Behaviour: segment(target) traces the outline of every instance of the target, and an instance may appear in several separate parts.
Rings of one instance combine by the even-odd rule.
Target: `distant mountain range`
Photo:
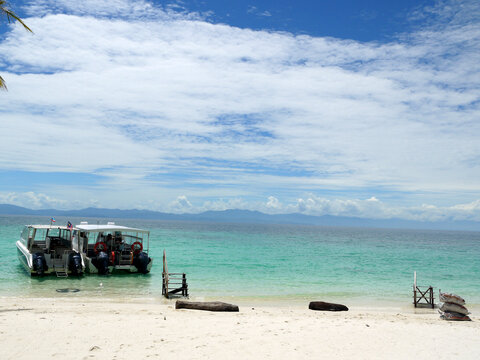
[[[255,211],[241,210],[208,211],[197,214],[174,214],[145,210],[126,210],[95,208],[88,208],[77,210],[65,210],[47,209],[35,210],[8,204],[0,204],[0,214],[7,215],[24,215],[54,217],[100,218],[117,219],[173,220],[180,221],[194,221],[240,223],[265,224],[291,224],[324,226],[347,227],[390,228],[417,229],[480,231],[480,222],[450,220],[438,222],[426,222],[398,219],[369,219],[354,217],[347,217],[326,215],[322,216],[313,216],[296,213],[271,215]]]

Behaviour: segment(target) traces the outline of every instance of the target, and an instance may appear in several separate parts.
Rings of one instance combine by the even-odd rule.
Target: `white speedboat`
[[[52,225],[26,225],[23,230],[19,239],[16,243],[18,258],[28,272],[32,275],[39,276],[43,276],[47,274],[54,274],[58,277],[66,277],[69,275],[82,275],[85,267],[81,255],[81,249],[77,241],[76,230],[72,227]]]
[[[116,225],[112,221],[105,225],[93,224],[88,224],[88,222],[82,222],[75,227],[78,231],[78,240],[83,250],[82,256],[87,272],[103,274],[103,275],[114,272],[137,272],[145,274],[150,271],[153,261],[148,255],[149,249],[149,231],[140,229]]]

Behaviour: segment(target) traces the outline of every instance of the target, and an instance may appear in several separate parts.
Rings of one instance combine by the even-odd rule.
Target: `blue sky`
[[[480,62],[480,6],[478,1],[234,1],[181,1],[171,2],[136,0],[42,0],[10,2],[12,7],[35,32],[31,35],[17,25],[0,26],[0,72],[10,91],[0,93],[0,202],[35,208],[80,208],[91,206],[114,208],[139,208],[179,213],[238,208],[274,213],[302,212],[307,214],[436,220],[449,218],[480,221]]]
[[[364,41],[387,41],[415,26],[416,22],[412,15],[416,11],[428,6],[435,5],[434,1],[417,0],[393,1],[382,1],[372,0],[368,1],[348,0],[322,1],[296,0],[245,1],[184,1],[173,3],[172,8],[182,9],[199,12],[207,15],[209,20],[215,23],[223,23],[233,26],[258,30],[267,30],[284,31],[296,34],[306,34],[312,36],[331,37]],[[165,2],[158,1],[154,3],[164,4]]]

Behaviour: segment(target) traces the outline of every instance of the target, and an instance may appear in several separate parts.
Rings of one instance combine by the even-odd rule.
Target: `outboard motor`
[[[49,269],[48,268],[44,255],[45,254],[38,252],[40,253],[35,253],[32,258],[33,268],[36,272],[38,276],[44,276],[44,272]]]
[[[139,253],[135,255],[133,261],[133,265],[137,268],[139,272],[144,274],[148,273],[147,267],[150,261],[150,259],[146,253],[144,252],[139,252]]]
[[[98,270],[98,273],[102,275],[107,275],[109,271],[108,268],[109,259],[108,254],[102,251],[100,252],[99,252],[96,258],[92,261]]]
[[[76,252],[72,252],[69,256],[69,266],[68,266],[71,273],[78,276],[82,274],[82,262],[80,254]]]

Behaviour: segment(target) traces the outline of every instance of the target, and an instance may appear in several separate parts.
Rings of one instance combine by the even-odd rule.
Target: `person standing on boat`
[[[124,243],[122,238],[121,233],[115,233],[115,247],[117,250],[118,251],[123,252],[125,249],[125,243]]]
[[[112,234],[108,234],[106,240],[107,246],[111,248],[113,247],[113,241],[112,241],[113,239]]]

